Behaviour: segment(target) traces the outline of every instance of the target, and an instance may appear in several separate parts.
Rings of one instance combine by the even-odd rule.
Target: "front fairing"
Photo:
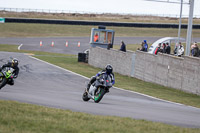
[[[3,73],[4,77],[8,79],[8,78],[12,78],[13,73],[14,69],[10,67],[5,67],[2,71],[2,75]]]
[[[96,79],[95,85],[96,87],[101,86],[108,88],[112,87],[111,77],[105,73],[103,73],[97,81]]]

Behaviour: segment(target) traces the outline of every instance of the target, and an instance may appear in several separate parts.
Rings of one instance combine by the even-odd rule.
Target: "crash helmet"
[[[18,59],[14,58],[13,60],[12,58],[12,66],[14,66],[14,67],[18,66]]]
[[[107,64],[105,68],[107,74],[111,74],[113,70],[112,66],[109,64]]]

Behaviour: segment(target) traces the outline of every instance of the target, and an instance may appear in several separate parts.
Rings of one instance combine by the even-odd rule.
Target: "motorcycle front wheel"
[[[0,89],[4,87],[5,86],[7,81],[5,77],[0,77]]]
[[[96,103],[100,102],[103,97],[105,93],[106,92],[104,88],[100,87],[95,91],[94,100],[95,104]]]

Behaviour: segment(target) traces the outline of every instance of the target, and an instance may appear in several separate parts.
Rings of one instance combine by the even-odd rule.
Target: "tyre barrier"
[[[150,28],[177,28],[180,26],[177,24],[170,24],[152,23],[129,23],[111,22],[103,22],[85,21],[79,21],[61,20],[57,20],[39,19],[35,19],[17,18],[5,18],[5,23],[33,23],[50,24],[58,24],[75,25],[92,25],[96,26],[101,25],[108,26],[125,27],[133,27]],[[200,25],[199,24],[195,24],[194,26],[193,24],[193,29],[200,29]],[[181,28],[185,29],[187,28],[187,24],[183,24],[182,23]]]
[[[83,62],[88,63],[87,54],[85,53],[78,53],[78,62]]]

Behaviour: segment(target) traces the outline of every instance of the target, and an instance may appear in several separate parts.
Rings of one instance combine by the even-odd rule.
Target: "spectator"
[[[191,56],[194,56],[194,49],[196,41],[192,46],[191,44]]]
[[[183,54],[184,56],[184,47],[181,43],[180,41],[179,43],[178,48],[177,52],[178,50],[177,54],[180,58]]]
[[[159,43],[155,51],[156,56],[158,53],[159,52],[161,52],[161,43]]]
[[[177,55],[177,51],[178,43],[176,43],[174,50],[174,55]]]
[[[147,52],[148,50],[148,45],[146,40],[144,40],[144,46],[145,50],[143,51]]]
[[[126,52],[126,47],[125,43],[121,40],[121,44],[120,51]]]
[[[144,44],[146,43],[142,42],[141,47],[139,50],[141,51],[145,51],[145,49]]]
[[[94,37],[94,42],[98,42],[99,37],[97,32]]]
[[[195,41],[194,46],[193,50],[194,52],[193,56],[195,57],[199,57],[199,49],[197,43]]]
[[[110,48],[114,48],[113,47],[110,40],[108,42],[107,49],[110,50]]]
[[[162,53],[166,53],[166,45],[167,44],[163,43],[162,48]]]
[[[166,44],[166,53],[169,54],[171,53],[171,46],[170,48],[168,41]]]

